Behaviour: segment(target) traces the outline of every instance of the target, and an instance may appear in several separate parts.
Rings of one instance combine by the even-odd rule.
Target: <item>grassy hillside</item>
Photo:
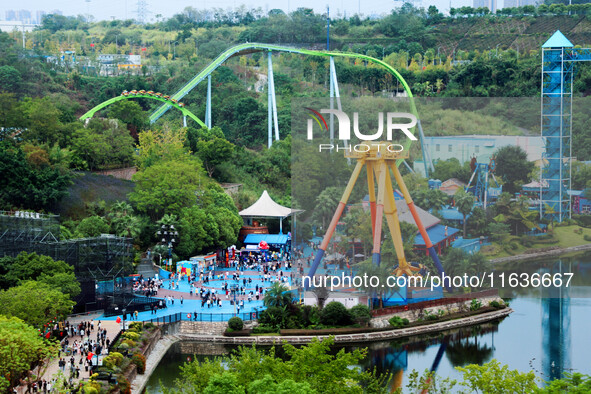
[[[87,205],[94,202],[103,201],[108,205],[116,201],[126,201],[128,192],[129,193],[134,189],[134,183],[130,181],[115,178],[111,176],[100,175],[88,172],[81,172],[74,178],[74,182],[68,189],[69,194],[61,200],[59,204],[52,211],[64,217],[75,219],[80,219],[88,215],[85,212]]]

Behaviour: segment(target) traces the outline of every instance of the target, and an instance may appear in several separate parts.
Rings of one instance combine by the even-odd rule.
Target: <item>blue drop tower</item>
[[[576,48],[558,29],[542,46],[541,127],[541,136],[545,143],[545,153],[542,158],[542,167],[540,183],[540,202],[539,207],[540,217],[560,222],[571,217],[571,206],[570,197],[567,192],[571,188],[572,138],[572,109],[574,65],[577,61],[591,61],[591,49]]]

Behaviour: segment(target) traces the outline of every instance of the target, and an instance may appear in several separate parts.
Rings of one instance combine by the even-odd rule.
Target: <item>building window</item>
[[[475,150],[474,148],[475,153],[479,153],[479,145],[475,145]]]
[[[440,150],[440,144],[436,144],[436,152],[439,152]]]
[[[452,152],[452,145],[448,145],[448,152]]]

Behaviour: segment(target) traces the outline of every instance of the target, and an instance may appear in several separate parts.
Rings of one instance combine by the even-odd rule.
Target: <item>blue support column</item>
[[[570,217],[570,198],[567,192],[570,187],[571,179],[571,143],[572,121],[572,90],[573,70],[572,63],[566,57],[567,50],[572,48],[573,44],[558,30],[542,47],[543,56],[542,61],[541,122],[541,135],[545,145],[545,153],[543,157],[544,166],[541,172],[540,193],[540,216],[560,222]]]

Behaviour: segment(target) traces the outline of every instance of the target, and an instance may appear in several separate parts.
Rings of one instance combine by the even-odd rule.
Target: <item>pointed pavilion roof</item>
[[[562,48],[569,47],[571,48],[575,46],[563,35],[560,30],[557,30],[542,46],[542,48]]]
[[[260,197],[254,204],[247,208],[239,212],[239,216],[254,217],[274,217],[283,218],[288,216],[297,210],[292,210],[291,208],[285,207],[277,203],[271,198],[266,190],[265,190]]]

